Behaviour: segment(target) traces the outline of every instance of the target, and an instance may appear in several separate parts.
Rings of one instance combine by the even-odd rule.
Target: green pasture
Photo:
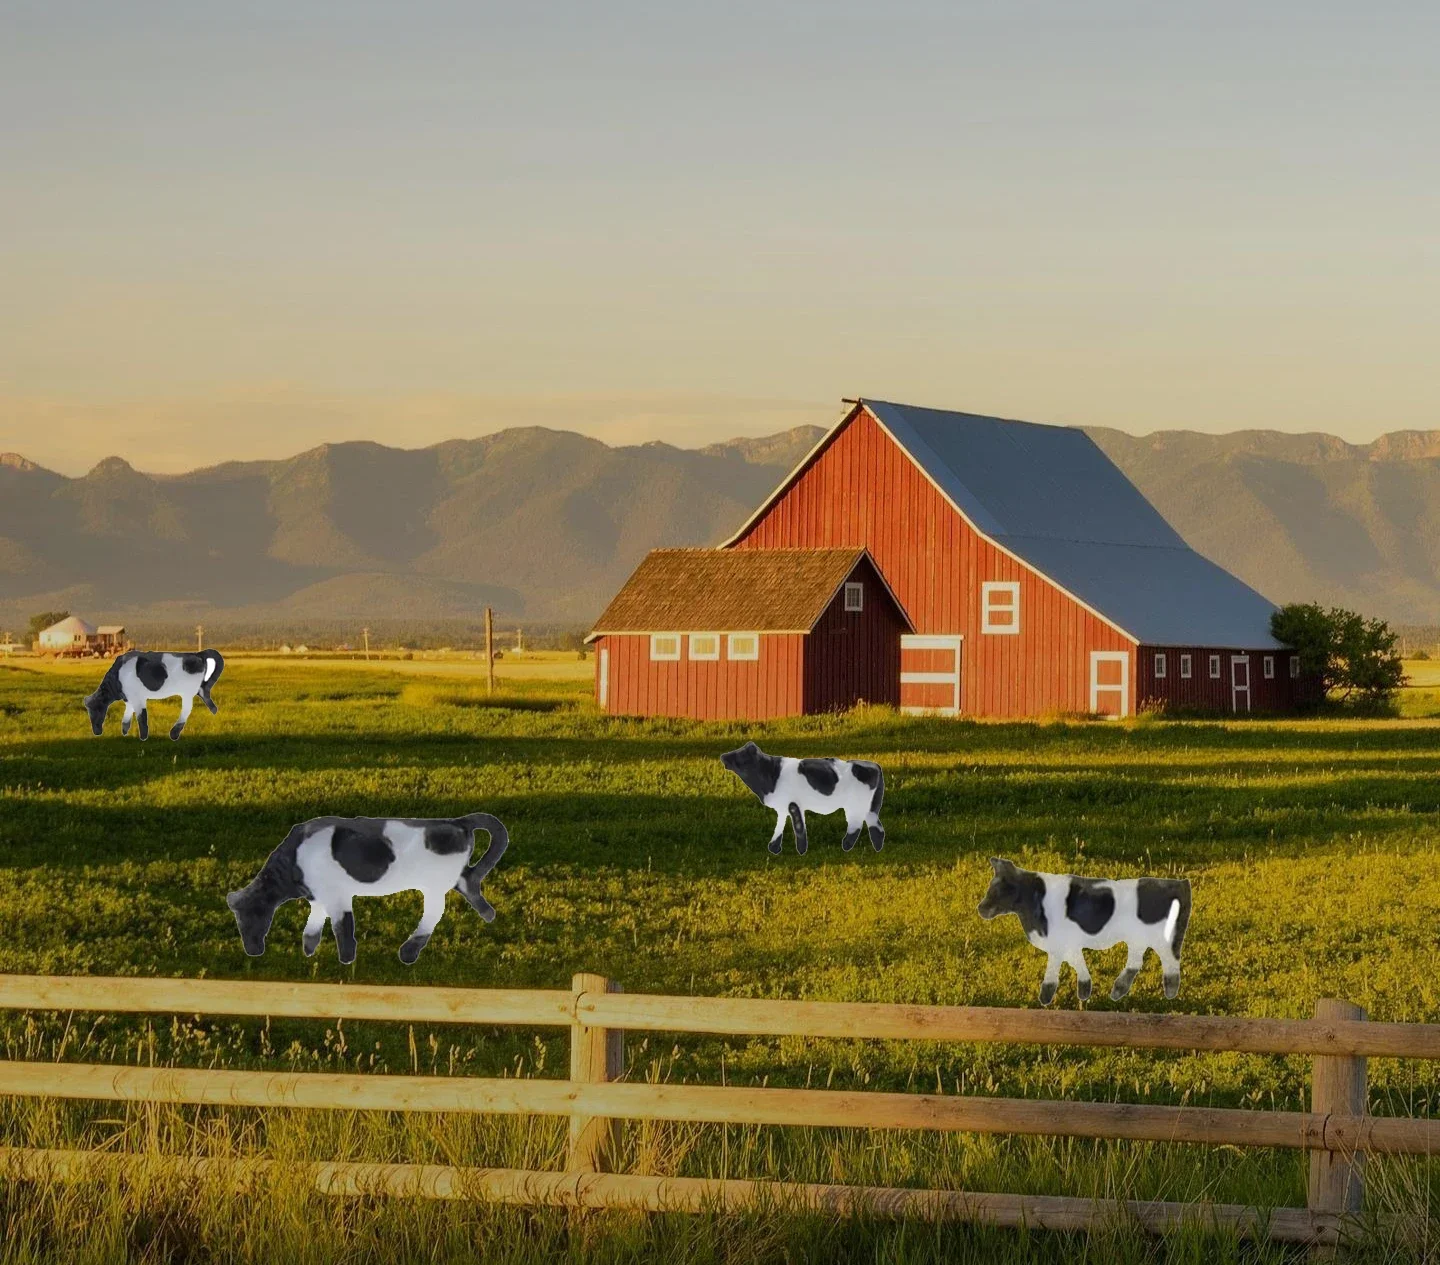
[[[1186,874],[1195,891],[1179,1010],[1302,1017],[1322,995],[1350,998],[1379,1019],[1440,1021],[1440,677],[1418,679],[1391,720],[975,724],[897,715],[885,709],[751,726],[609,719],[592,710],[587,679],[507,678],[493,699],[475,673],[237,660],[217,687],[218,717],[197,709],[180,743],[165,738],[172,711],[156,705],[148,744],[108,731],[92,739],[79,703],[99,669],[0,667],[0,971],[565,988],[576,970],[603,971],[632,991],[1035,1007],[1043,963],[1011,919],[984,924],[975,914],[995,854],[1038,868],[1111,876]],[[1123,1231],[1081,1238],[877,1223],[842,1227],[805,1217],[592,1217],[467,1207],[321,1201],[290,1189],[237,1201],[196,1187],[139,1194],[139,1180],[113,1188],[97,1216],[94,1191],[0,1186],[0,1262],[132,1255],[142,1207],[172,1219],[176,1242],[155,1260],[333,1259],[294,1238],[314,1222],[353,1260],[466,1259],[483,1240],[486,1259],[943,1260],[1270,1259],[1278,1254],[1187,1236],[1156,1243]],[[1021,1139],[637,1125],[626,1132],[626,1161],[635,1171],[1285,1204],[1304,1203],[1303,1161],[1295,1154]],[[692,1038],[658,1033],[629,1040],[630,1077],[1286,1108],[1303,1106],[1303,1059],[876,1042]],[[420,914],[418,894],[358,904],[359,961],[342,968],[329,937],[313,961],[300,956],[301,905],[281,910],[264,959],[245,958],[223,895],[248,880],[294,822],[319,814],[447,815],[494,811],[511,827],[512,847],[486,889],[500,916],[488,927],[456,898],[415,968],[395,956]],[[5,1057],[311,1069],[539,1076],[564,1074],[566,1039],[557,1032],[215,1019],[0,1014]],[[0,1103],[0,1144],[136,1147],[297,1156],[559,1166],[564,1136],[558,1123],[176,1110]],[[885,766],[887,849],[840,853],[841,819],[812,819],[808,856],[766,854],[772,819],[715,758],[749,736],[778,754],[872,757]],[[1440,1102],[1440,1079],[1429,1065],[1376,1060],[1370,1068],[1373,1111],[1431,1112]],[[1374,1165],[1376,1209],[1429,1207],[1433,1177],[1426,1165]],[[1120,1009],[1165,1009],[1153,958]],[[1099,1009],[1125,952],[1091,957]],[[1057,1004],[1078,1005],[1068,971]]]

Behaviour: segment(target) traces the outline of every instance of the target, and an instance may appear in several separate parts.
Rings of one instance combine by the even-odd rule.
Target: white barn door
[[[963,637],[956,635],[901,635],[900,703],[902,713],[958,715],[961,709],[961,668]]]

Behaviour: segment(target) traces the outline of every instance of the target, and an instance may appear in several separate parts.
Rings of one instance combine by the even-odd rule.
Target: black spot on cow
[[[1165,879],[1143,878],[1137,881],[1137,914],[1142,922],[1149,924],[1164,922],[1169,916],[1172,905],[1178,900],[1180,906],[1171,940],[1173,949],[1178,955],[1186,931],[1191,910],[1191,893],[1189,881],[1184,879]]]
[[[473,833],[453,823],[447,822],[438,822],[430,825],[425,829],[425,846],[429,851],[438,855],[452,855],[468,851],[472,847]]]
[[[198,654],[184,654],[181,661],[183,670],[187,675],[204,675],[207,665],[205,658]]]
[[[136,674],[142,685],[150,692],[158,691],[166,682],[168,675],[161,656],[157,654],[151,655],[142,654],[137,657],[135,664]]]
[[[384,875],[394,860],[394,852],[388,840],[377,830],[364,830],[345,825],[334,827],[331,842],[332,857],[356,882],[373,883]]]
[[[781,766],[781,757],[767,755],[752,741],[732,751],[722,754],[720,758],[724,767],[739,777],[743,784],[763,802],[775,791],[779,778]]]
[[[801,759],[798,763],[798,770],[812,788],[818,793],[825,796],[832,795],[840,779],[833,760],[827,759]]]
[[[1072,877],[1066,899],[1066,916],[1088,934],[1093,935],[1099,932],[1109,921],[1115,910],[1115,897],[1108,884],[1101,880]]]
[[[863,783],[874,788],[880,783],[881,771],[878,765],[867,761],[856,761],[851,763],[851,769],[855,777]]]

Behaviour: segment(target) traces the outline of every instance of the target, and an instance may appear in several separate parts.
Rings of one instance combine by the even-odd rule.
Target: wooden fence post
[[[572,1083],[602,1083],[618,1079],[624,1072],[624,1031],[586,1025],[579,1020],[578,1001],[585,992],[622,992],[622,986],[600,974],[580,973],[573,976],[572,987],[574,1009],[571,1030],[570,1079]],[[574,1172],[603,1172],[617,1153],[619,1121],[598,1117],[571,1116],[569,1126],[568,1170]]]
[[[1307,1202],[1309,1210],[1342,1215],[1362,1212],[1364,1188],[1363,1173],[1365,1156],[1362,1152],[1349,1153],[1320,1150],[1311,1150]],[[1366,1058],[1355,1056],[1316,1055],[1313,1059],[1311,1111],[1323,1115],[1359,1116],[1366,1113],[1368,1104],[1367,1063]],[[1316,1020],[1366,1020],[1364,1008],[1342,1000],[1318,999],[1314,1011]]]

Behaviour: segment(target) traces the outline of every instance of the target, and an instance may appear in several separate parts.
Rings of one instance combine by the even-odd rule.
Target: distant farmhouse
[[[1231,713],[1291,711],[1317,688],[1299,672],[1299,657],[1269,635],[1272,602],[1190,548],[1088,436],[1078,429],[858,400],[740,529],[717,550],[657,550],[644,560],[586,638],[596,647],[596,696],[611,713],[722,719],[760,718],[834,710],[864,700],[942,714],[1005,718],[1071,712],[1125,717],[1150,704]]]
[[[123,652],[127,647],[126,630],[122,625],[93,626],[80,617],[71,615],[42,630],[38,636],[36,648],[40,653],[63,657],[109,656]]]

